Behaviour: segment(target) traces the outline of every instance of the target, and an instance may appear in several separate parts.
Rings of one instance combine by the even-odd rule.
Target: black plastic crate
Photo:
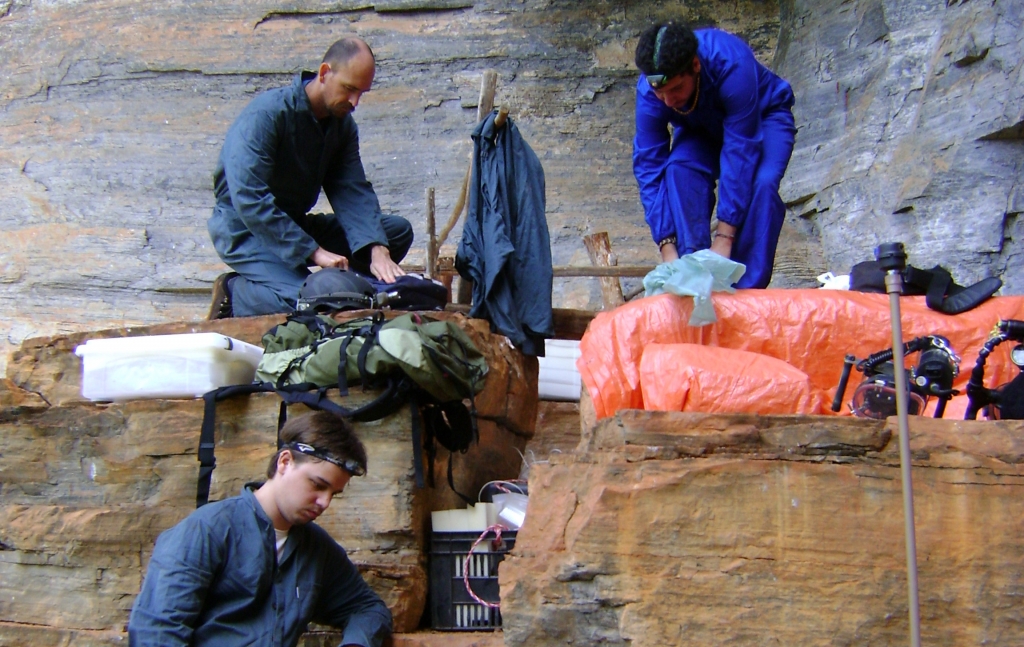
[[[481,533],[477,532],[433,532],[431,538],[430,563],[430,598],[432,629],[451,631],[485,631],[502,627],[500,609],[478,604],[466,589],[464,571],[467,555]],[[495,547],[495,534],[489,531],[470,556],[468,569],[470,586],[477,597],[487,602],[499,603],[498,565],[515,543],[516,531],[502,531],[500,544]]]

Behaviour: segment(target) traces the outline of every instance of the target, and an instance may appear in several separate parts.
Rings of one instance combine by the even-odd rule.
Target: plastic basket
[[[466,588],[464,573],[466,558],[481,533],[474,532],[433,532],[431,538],[430,565],[430,598],[432,629],[454,631],[487,631],[502,628],[500,609],[486,606],[477,602]],[[509,551],[514,547],[516,532],[505,530],[501,532],[501,544],[494,546],[495,535],[491,531],[473,550],[468,563],[468,580],[473,592],[480,599],[495,604],[499,602],[498,565]]]

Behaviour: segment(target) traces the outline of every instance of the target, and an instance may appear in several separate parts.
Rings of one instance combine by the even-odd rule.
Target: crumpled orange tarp
[[[645,398],[660,404],[681,401],[672,379],[642,379],[641,362],[649,351],[648,366],[657,363],[656,353],[679,353],[671,345],[694,344],[759,353],[783,361],[806,374],[820,404],[820,413],[829,414],[846,353],[861,359],[892,346],[889,295],[830,290],[768,290],[739,290],[734,294],[714,293],[713,300],[718,322],[701,328],[686,325],[693,307],[692,298],[666,294],[637,300],[596,316],[582,339],[577,366],[600,420],[622,409],[645,409]],[[952,316],[927,309],[924,297],[900,297],[903,341],[908,342],[918,336],[943,335],[961,358],[960,374],[953,386],[963,392],[981,348],[999,319],[1024,319],[1024,296],[994,297],[972,311]],[[1008,359],[1012,342],[1004,342],[986,361],[985,382],[989,388],[1010,381],[1019,371]],[[946,406],[945,419],[962,419],[967,405],[966,395],[959,395]],[[803,413],[799,401],[788,404],[775,402],[757,412],[782,414]],[[847,404],[864,375],[852,370],[841,414],[849,415]],[[908,369],[917,362],[917,352],[906,356]],[[729,411],[729,404],[722,402],[717,411]]]

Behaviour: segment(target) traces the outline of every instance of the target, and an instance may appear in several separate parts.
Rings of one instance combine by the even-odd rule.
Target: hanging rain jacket
[[[554,337],[551,299],[553,276],[549,234],[545,214],[545,183],[543,169],[537,156],[522,137],[510,118],[502,128],[495,128],[493,112],[473,131],[474,159],[467,217],[456,258],[456,268],[462,276],[473,281],[471,316],[489,320],[493,330],[508,337],[525,355],[544,356],[544,339]]]

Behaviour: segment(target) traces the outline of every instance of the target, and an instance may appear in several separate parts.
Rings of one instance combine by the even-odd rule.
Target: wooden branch
[[[598,267],[607,267],[617,265],[617,260],[611,252],[609,235],[605,232],[599,232],[583,237],[584,243],[588,251],[592,264]],[[609,310],[619,306],[625,302],[618,277],[606,277],[600,279],[604,307]]]
[[[437,239],[436,249],[439,250],[446,241],[450,233],[458,222],[466,206],[468,191],[472,168],[472,158],[464,176],[460,192],[455,205],[447,222]],[[493,70],[486,70],[483,75],[481,82],[481,91],[478,103],[477,118],[477,124],[481,121],[493,110],[494,96],[496,91],[497,73]]]
[[[481,92],[479,97],[477,115],[477,123],[481,122],[493,110],[497,81],[497,72],[494,70],[485,70],[481,83]]]
[[[481,91],[478,103],[477,118],[477,125],[493,110],[497,81],[497,72],[493,70],[486,70],[481,81]],[[458,291],[456,297],[456,303],[465,304],[471,303],[472,297],[472,281],[460,277]],[[471,173],[468,170],[464,180],[462,194],[467,193]],[[462,210],[460,207],[460,212],[450,221],[453,227],[461,214]],[[473,163],[472,158],[469,166],[471,171]],[[461,203],[465,204],[464,196]]]
[[[427,278],[434,278],[436,275],[436,271],[438,247],[436,234],[435,213],[435,190],[433,186],[426,189],[426,220],[427,238],[426,261],[426,269],[425,274]]]
[[[500,129],[505,125],[509,112],[509,110],[506,106],[502,105],[499,109],[498,113],[495,118],[494,123],[495,128]]]
[[[472,163],[467,168],[462,184],[459,196],[448,221],[438,237],[436,249],[440,250],[441,246],[445,243],[451,231],[457,223],[465,207],[466,203],[469,182],[472,168]]]
[[[653,270],[655,266],[614,266],[606,267],[584,266],[553,266],[553,276],[557,278],[563,278],[586,277],[590,278],[619,277],[642,278]],[[437,275],[433,277],[443,282],[446,274],[451,275],[457,274],[451,257],[437,257]],[[422,273],[426,271],[424,265],[401,263],[402,269],[408,272]],[[209,292],[208,288],[204,289]]]
[[[654,266],[610,266],[606,267],[590,266],[554,266],[553,271],[554,277],[564,278],[573,277],[644,277],[654,269]]]

